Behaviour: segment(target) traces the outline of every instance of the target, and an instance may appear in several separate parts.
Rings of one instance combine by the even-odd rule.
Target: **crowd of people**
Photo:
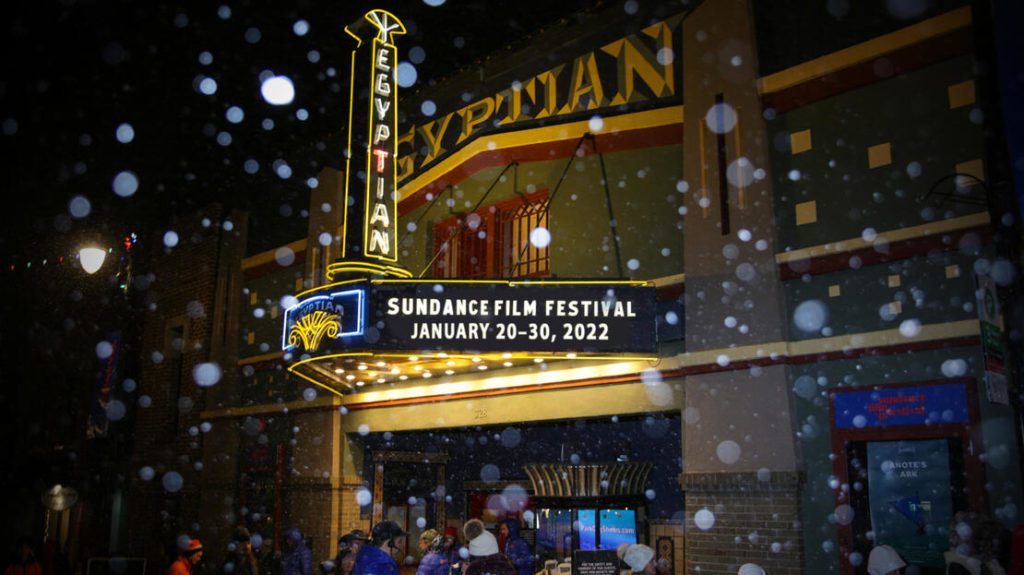
[[[442,533],[430,527],[419,535],[418,545],[421,555],[415,575],[535,575],[536,559],[529,545],[520,535],[518,521],[510,519],[499,525],[496,536],[477,518],[464,523],[461,532],[465,545],[460,541],[458,528],[450,526]],[[955,515],[949,529],[950,548],[943,555],[946,575],[1024,575],[1024,527],[1020,526],[1011,535],[996,521],[976,513],[960,512]],[[319,562],[319,575],[400,575],[400,562],[405,563],[405,540],[408,535],[395,521],[383,521],[374,526],[370,534],[356,528],[338,539],[335,557]],[[313,552],[300,530],[294,527],[285,531],[280,554],[261,548],[266,543],[259,534],[252,534],[243,526],[233,532],[227,555],[218,572],[224,575],[314,575]],[[22,538],[3,575],[69,575],[69,570],[60,569],[59,554],[45,551],[42,561],[36,558],[30,540]],[[623,544],[616,550],[623,575],[656,575],[668,566],[659,564],[654,550],[645,544]],[[913,571],[892,546],[876,545],[870,552],[865,566],[868,575],[903,575]],[[204,556],[204,547],[197,538],[179,538],[177,558],[166,569],[166,575],[192,575]],[[767,575],[765,569],[753,562],[739,566],[738,575]]]

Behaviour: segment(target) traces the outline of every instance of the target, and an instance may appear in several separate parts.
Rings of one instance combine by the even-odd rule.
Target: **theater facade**
[[[957,510],[982,511],[1010,527],[1021,521],[1022,487],[1015,389],[1000,311],[999,236],[1006,233],[988,182],[1004,179],[986,120],[992,96],[976,65],[987,16],[961,1],[934,2],[912,14],[819,14],[816,27],[748,0],[707,0],[691,8],[616,4],[596,8],[428,88],[398,90],[393,72],[403,52],[401,14],[373,11],[349,30],[354,48],[347,162],[323,170],[310,200],[307,236],[268,252],[247,254],[245,214],[228,214],[232,229],[201,224],[213,212],[195,217],[194,242],[163,261],[166,271],[189,279],[146,317],[145,344],[165,358],[146,367],[139,386],[176,409],[140,413],[137,458],[183,474],[185,489],[172,495],[143,480],[133,485],[134,509],[171,509],[131,536],[140,550],[159,536],[196,531],[209,546],[227,545],[233,526],[244,523],[276,547],[283,529],[296,525],[312,538],[315,557],[326,559],[340,535],[388,517],[415,534],[481,517],[490,527],[510,517],[520,522],[539,562],[634,540],[651,544],[668,573],[731,573],[748,561],[772,573],[863,573],[871,546],[890,543],[911,564],[940,570],[950,519]],[[194,365],[217,364],[223,375],[214,387],[194,385]],[[205,286],[200,314],[192,305],[199,284]],[[413,536],[408,561],[419,560]]]

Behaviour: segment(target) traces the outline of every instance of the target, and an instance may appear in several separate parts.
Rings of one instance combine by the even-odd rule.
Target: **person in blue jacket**
[[[405,533],[398,524],[392,521],[382,521],[372,528],[370,542],[360,547],[351,575],[399,575],[399,566],[392,557],[392,553],[403,548]]]
[[[499,526],[498,542],[500,550],[515,566],[518,575],[534,575],[534,558],[527,542],[519,536],[520,525],[516,519],[508,519]]]
[[[312,550],[306,545],[301,532],[297,527],[287,529],[284,535],[285,548],[282,561],[282,575],[312,575]]]

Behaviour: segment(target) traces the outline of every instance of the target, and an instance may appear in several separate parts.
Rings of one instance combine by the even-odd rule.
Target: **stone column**
[[[371,527],[369,519],[362,516],[359,501],[359,492],[363,489],[369,489],[363,476],[363,446],[358,437],[352,434],[341,433],[341,437],[337,448],[341,459],[340,510],[340,534],[347,533],[354,529],[361,529],[369,533]]]
[[[287,527],[298,527],[306,537],[312,539],[314,558],[316,562],[333,556],[341,528],[341,510],[343,495],[341,468],[342,453],[339,447],[343,437],[340,420],[341,415],[335,407],[329,411],[309,411],[294,414],[295,427],[299,427],[290,468],[291,474],[285,479],[286,491]]]
[[[782,292],[774,259],[774,223],[767,138],[757,86],[758,75],[751,6],[747,0],[707,0],[686,17],[683,24],[683,64],[685,119],[684,175],[687,185],[684,245],[686,308],[686,353],[703,353],[715,372],[687,377],[684,437],[684,482],[686,505],[685,573],[734,574],[742,562],[758,563],[772,573],[798,573],[802,566],[798,502],[798,458],[791,417],[788,370],[785,366],[734,367],[731,348],[763,345],[765,358],[787,337]]]

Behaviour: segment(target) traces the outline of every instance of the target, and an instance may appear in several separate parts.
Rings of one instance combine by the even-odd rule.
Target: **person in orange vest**
[[[4,575],[41,575],[42,571],[40,563],[35,558],[33,550],[30,541],[27,537],[22,537],[18,543],[18,554],[15,560],[10,563],[4,571]]]
[[[167,575],[191,575],[196,564],[201,560],[203,553],[203,548],[201,542],[197,539],[190,539],[188,547],[182,550],[177,560],[172,563],[167,572]]]

